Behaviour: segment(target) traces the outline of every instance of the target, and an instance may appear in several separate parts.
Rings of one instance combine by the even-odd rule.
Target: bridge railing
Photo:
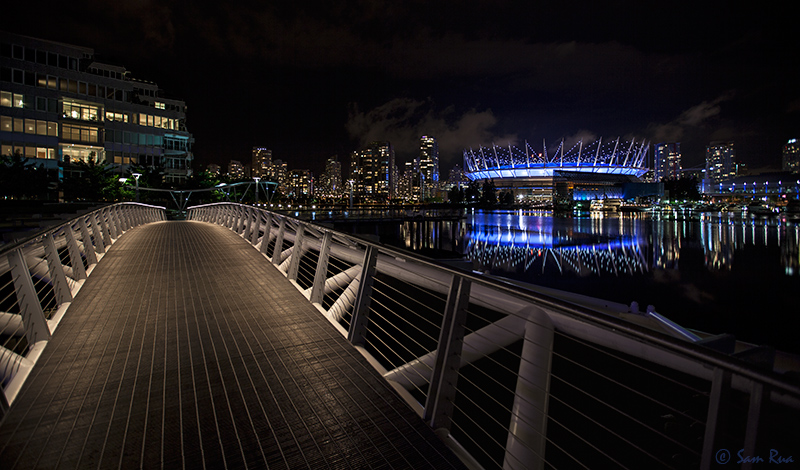
[[[60,224],[40,231],[22,240],[0,247],[0,387],[0,419],[19,392],[21,387],[67,310],[73,299],[106,251],[123,233],[136,226],[165,219],[165,208],[133,203],[119,203],[82,214]]]
[[[705,468],[745,457],[799,459],[800,387],[795,377],[782,372],[771,348],[756,348],[735,352],[733,338],[723,335],[695,342],[660,333],[572,303],[523,290],[514,285],[453,268],[322,226],[249,206],[225,203],[191,207],[188,219],[224,225],[242,236],[272,262],[368,360],[471,468]]]

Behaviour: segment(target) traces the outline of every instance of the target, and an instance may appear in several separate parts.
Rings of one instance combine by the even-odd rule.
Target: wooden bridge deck
[[[196,222],[160,222],[132,229],[112,246],[74,300],[68,312],[0,426],[0,468],[293,468],[464,468],[460,462],[355,349],[334,328],[261,254],[227,228]]]

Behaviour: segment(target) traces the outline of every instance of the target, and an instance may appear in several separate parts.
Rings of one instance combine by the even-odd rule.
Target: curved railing
[[[134,203],[120,203],[107,206],[75,217],[63,223],[36,233],[22,240],[0,247],[0,347],[0,384],[4,393],[0,393],[0,418],[14,400],[28,375],[67,310],[73,299],[106,251],[123,233],[136,226],[165,219],[165,208]]]
[[[250,206],[222,203],[189,208],[188,219],[227,226],[257,248],[329,319],[471,468],[661,468],[707,468],[741,451],[746,456],[770,457],[771,448],[790,456],[799,441],[796,420],[800,412],[800,387],[774,362],[774,351],[760,347],[737,352],[732,338],[724,335],[693,341],[652,330],[599,311],[444,265],[325,227]]]

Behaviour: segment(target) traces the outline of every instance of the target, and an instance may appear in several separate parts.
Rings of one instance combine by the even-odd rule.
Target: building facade
[[[240,161],[236,160],[229,160],[227,175],[229,179],[235,181],[244,179],[249,176],[246,173],[246,169],[244,165]]]
[[[313,174],[310,170],[304,169],[297,169],[289,171],[287,187],[289,196],[296,199],[311,198],[314,196],[314,181]]]
[[[424,185],[426,194],[432,194],[435,190],[439,189],[439,159],[438,144],[435,137],[427,136],[420,137],[420,150],[418,167],[421,175],[422,184]]]
[[[257,177],[262,178],[267,175],[272,164],[272,151],[266,148],[254,147],[252,150],[251,175],[253,177]]]
[[[183,101],[169,98],[155,83],[134,78],[123,66],[106,64],[96,61],[93,49],[8,33],[0,31],[0,151],[4,154],[18,153],[48,168],[57,168],[65,172],[71,171],[71,163],[90,160],[113,165],[117,172],[124,173],[132,166],[149,166],[162,169],[166,184],[182,184],[191,175],[193,135],[186,129],[186,106]]]
[[[782,170],[796,173],[800,172],[800,142],[796,139],[791,139],[783,146],[782,157]]]
[[[670,142],[668,143],[659,143],[654,145],[654,180],[657,182],[673,179],[677,179],[681,178],[682,169],[681,158],[680,142]]]
[[[704,188],[711,188],[724,181],[730,180],[737,176],[735,157],[735,147],[733,142],[711,142],[706,148],[706,158]]]
[[[326,160],[325,171],[319,179],[319,183],[315,186],[315,195],[321,197],[336,197],[343,194],[342,181],[342,170],[341,163],[338,159],[338,156],[334,155]]]
[[[387,200],[395,197],[395,183],[392,170],[395,165],[395,156],[393,146],[388,142],[372,142],[366,147],[351,154],[350,167],[350,177],[353,181],[355,194],[371,202],[378,202]]]

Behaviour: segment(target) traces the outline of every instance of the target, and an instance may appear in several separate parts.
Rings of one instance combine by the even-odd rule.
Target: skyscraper
[[[669,143],[661,143],[655,144],[654,161],[654,175],[655,181],[662,181],[672,179],[680,179],[682,170],[681,161],[681,157],[680,142],[671,142]]]
[[[354,182],[356,194],[377,201],[395,197],[392,167],[395,165],[395,156],[393,146],[388,142],[373,142],[364,148],[351,154],[350,171],[351,178]]]
[[[735,153],[734,142],[711,142],[706,149],[706,154],[705,177],[704,187],[709,188],[715,184],[734,178],[736,176]]]
[[[343,192],[341,163],[338,159],[338,156],[335,155],[327,159],[325,167],[325,171],[321,177],[320,176],[318,187],[314,189],[317,194],[324,197],[329,196],[334,196]]]
[[[240,161],[236,160],[230,160],[228,166],[228,171],[227,176],[232,180],[240,180],[246,178],[245,168]]]
[[[424,175],[426,183],[435,187],[439,180],[438,143],[435,137],[425,136],[420,137],[420,147],[419,166],[420,170]]]
[[[265,148],[254,147],[252,150],[252,177],[263,177],[267,175],[272,164],[272,151]]]
[[[796,139],[791,139],[783,146],[782,159],[782,171],[800,172],[800,142]]]

